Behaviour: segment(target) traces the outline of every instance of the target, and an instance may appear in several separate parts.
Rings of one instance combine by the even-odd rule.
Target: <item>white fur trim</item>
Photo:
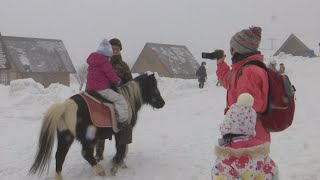
[[[237,105],[242,106],[249,107],[253,106],[254,102],[254,100],[253,96],[248,93],[244,93],[240,95],[237,100]]]
[[[216,157],[228,157],[233,156],[240,157],[245,154],[246,154],[254,158],[258,157],[262,155],[268,155],[270,152],[270,143],[265,143],[260,145],[246,148],[242,148],[236,149],[228,147],[219,146],[215,146],[215,149],[214,149]]]

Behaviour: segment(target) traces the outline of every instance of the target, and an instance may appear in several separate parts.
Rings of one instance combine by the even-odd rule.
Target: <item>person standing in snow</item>
[[[256,138],[261,140],[264,142],[270,142],[270,132],[265,129],[262,124],[259,114],[265,112],[267,107],[268,99],[268,76],[267,72],[263,69],[257,66],[252,65],[246,67],[242,69],[240,77],[239,75],[239,70],[245,63],[249,61],[256,60],[263,61],[264,57],[258,50],[259,45],[261,40],[261,31],[262,31],[260,27],[251,27],[248,29],[244,29],[237,33],[231,38],[230,45],[230,52],[232,56],[232,63],[231,68],[225,61],[225,53],[221,50],[215,50],[220,53],[219,57],[223,57],[217,60],[217,68],[216,73],[223,86],[227,91],[227,107],[224,112],[226,112],[232,104],[236,103],[236,101],[240,94],[247,93],[251,94],[254,99],[253,109],[257,112],[257,121],[255,127],[256,134]]]
[[[118,127],[121,130],[125,129],[129,126],[128,121],[128,105],[126,101],[122,95],[112,90],[110,87],[114,84],[118,87],[121,83],[121,81],[114,71],[110,63],[110,59],[113,54],[111,45],[108,40],[104,39],[100,44],[96,52],[91,53],[87,60],[88,65],[87,82],[86,90],[96,91],[96,92],[109,101],[113,102],[115,109],[117,115]]]
[[[276,72],[277,72],[277,64],[275,60],[271,60],[268,65],[268,68]]]
[[[126,62],[125,63],[122,59],[121,53],[122,49],[122,44],[120,40],[116,38],[114,38],[109,41],[109,42],[112,46],[113,54],[110,62],[117,75],[121,80],[123,84],[124,84],[132,80],[132,74],[129,67]],[[103,160],[103,154],[105,146],[105,140],[103,139],[101,139],[97,141],[96,149],[96,153],[95,158],[97,161]]]
[[[283,63],[280,63],[279,73],[282,74],[286,73],[285,72],[285,67]]]
[[[198,76],[199,87],[200,89],[204,87],[204,82],[205,82],[207,78],[206,67],[205,69],[206,63],[207,62],[202,62],[201,65],[196,72],[197,78]]]
[[[257,179],[266,180],[264,179],[274,180],[278,180],[278,169],[273,160],[269,157],[270,147],[270,143],[261,140],[255,137],[256,113],[252,106],[255,103],[253,98],[249,93],[244,93],[239,96],[236,103],[232,105],[226,113],[225,118],[220,126],[220,130],[222,137],[218,142],[219,143],[215,147],[216,162],[212,169],[212,180],[228,180],[237,179],[250,180]]]

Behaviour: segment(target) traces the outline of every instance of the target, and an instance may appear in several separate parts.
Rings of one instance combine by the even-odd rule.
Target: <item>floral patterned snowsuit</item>
[[[274,180],[278,175],[278,169],[273,160],[269,157],[270,145],[269,143],[262,143],[256,139],[252,138],[245,141],[232,142],[228,147],[220,146],[215,146],[215,153],[217,157],[216,162],[212,170],[212,179],[215,180]]]

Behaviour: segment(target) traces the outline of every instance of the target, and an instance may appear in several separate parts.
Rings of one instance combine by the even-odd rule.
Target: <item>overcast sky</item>
[[[218,47],[228,51],[230,38],[235,32],[253,25],[262,26],[263,41],[260,48],[270,48],[270,38],[277,38],[277,44],[282,43],[293,32],[311,48],[319,53],[320,31],[319,15],[320,5],[320,0],[0,0],[0,32],[5,36],[14,36],[62,39],[75,65],[83,64],[91,51],[95,51],[102,38],[119,38],[123,44],[123,56],[130,66],[134,63],[146,42],[186,45],[193,54],[197,60],[201,61],[201,51],[212,51]]]

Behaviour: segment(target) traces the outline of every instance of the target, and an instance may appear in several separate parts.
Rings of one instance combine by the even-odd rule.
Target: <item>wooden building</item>
[[[61,40],[20,37],[3,36],[2,37],[0,33],[0,84],[9,85],[11,81],[16,79],[33,78],[37,82],[41,83],[44,87],[48,87],[52,83],[59,83],[68,86],[70,85],[70,74],[76,72],[71,60],[63,43]]]
[[[294,56],[300,56],[307,57],[310,55],[311,51],[296,35],[292,34],[288,37],[288,38],[276,52],[274,55],[275,56],[279,55],[281,51],[282,52],[286,54],[290,54]]]
[[[178,78],[189,79],[193,79],[197,78],[195,74],[196,71],[200,66],[189,50],[185,46],[177,45],[162,44],[152,43],[146,43],[143,49],[138,58],[131,69],[132,73],[142,73],[148,71],[157,72],[160,76],[165,77]]]

